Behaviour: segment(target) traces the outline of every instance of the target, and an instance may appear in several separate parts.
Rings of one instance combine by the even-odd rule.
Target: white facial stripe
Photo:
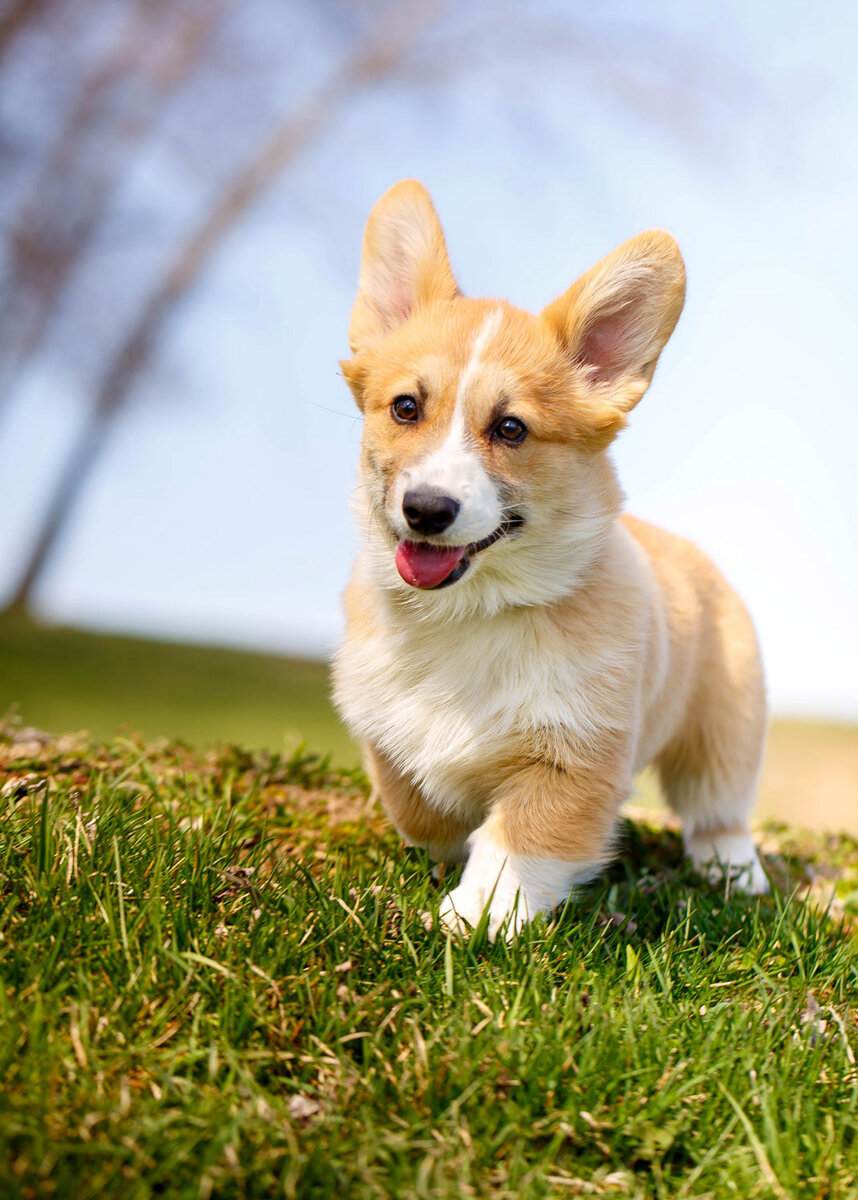
[[[498,330],[503,314],[501,308],[496,308],[486,319],[475,337],[469,360],[461,376],[457,392],[456,405],[453,418],[453,424],[459,421],[464,429],[464,403],[467,391],[482,363],[482,355],[488,343]]]
[[[498,307],[486,318],[474,339],[469,359],[460,377],[453,414],[445,439],[439,448],[403,475],[402,484],[395,489],[400,504],[405,491],[411,488],[427,487],[439,489],[459,502],[461,511],[443,539],[450,544],[467,544],[478,541],[494,532],[500,523],[502,510],[496,488],[486,472],[479,454],[469,442],[465,412],[467,394],[482,364],[484,351],[501,324],[503,313]]]
[[[449,429],[443,444],[427,461],[465,449],[467,441],[467,425],[465,417],[465,404],[468,391],[483,361],[482,355],[489,341],[499,327],[503,311],[497,307],[485,320],[474,338],[469,359],[462,373],[457,390],[455,405]]]

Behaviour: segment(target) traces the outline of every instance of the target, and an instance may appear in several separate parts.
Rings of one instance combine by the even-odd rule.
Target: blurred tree
[[[11,607],[27,608],[113,426],[139,379],[151,370],[169,319],[228,237],[307,145],[324,133],[354,97],[385,80],[415,93],[505,53],[514,61],[526,40],[531,51],[592,74],[598,87],[666,130],[701,144],[716,98],[738,90],[698,48],[639,29],[610,40],[583,19],[530,14],[524,23],[516,6],[467,4],[451,15],[442,0],[297,0],[282,9],[271,0],[252,0],[239,8],[229,0],[140,0],[118,7],[105,0],[9,0],[0,11],[0,60],[15,41],[19,93],[26,98],[32,75],[50,78],[47,94],[59,115],[55,128],[29,130],[30,114],[20,111],[6,118],[13,132],[0,139],[0,159],[14,169],[5,212],[0,201],[5,245],[0,265],[0,404],[15,393],[27,368],[46,353],[58,325],[89,368],[89,408],[47,501],[39,529],[11,597]],[[194,212],[167,236],[160,230],[149,237],[152,251],[118,272],[104,246],[116,237],[117,199],[146,154],[156,154],[177,124],[185,140],[182,165]],[[88,273],[98,281],[98,323],[75,296],[80,277]],[[320,83],[306,82],[308,59],[330,63]],[[314,53],[303,53],[315,35]]]
[[[26,31],[40,10],[46,6],[48,0],[8,0],[0,9],[0,63],[13,47],[18,35]]]
[[[227,11],[226,0],[171,6],[139,0],[128,11],[128,20],[106,52],[82,76],[55,139],[37,165],[7,234],[8,257],[0,303],[0,400],[8,396],[21,369],[39,349],[71,275],[88,250],[111,201],[141,142],[149,135],[171,95],[194,73],[209,41]],[[28,10],[31,22],[45,23],[73,36],[65,12],[60,24],[54,7],[43,21],[38,8]]]

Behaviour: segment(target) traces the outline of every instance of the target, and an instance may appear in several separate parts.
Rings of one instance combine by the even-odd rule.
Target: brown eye
[[[517,444],[523,441],[527,434],[527,429],[524,423],[517,418],[508,416],[501,419],[494,428],[492,432],[493,437],[509,444]]]
[[[417,402],[414,397],[407,395],[403,395],[395,398],[391,406],[391,411],[394,419],[401,423],[406,423],[413,422],[419,417],[419,410]]]

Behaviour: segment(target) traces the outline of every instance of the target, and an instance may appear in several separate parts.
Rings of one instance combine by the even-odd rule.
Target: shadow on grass
[[[600,942],[606,956],[613,957],[627,946],[655,945],[676,938],[686,944],[698,944],[705,956],[706,947],[731,948],[732,953],[766,942],[775,943],[787,925],[793,939],[797,932],[809,948],[852,937],[853,911],[858,908],[858,843],[847,835],[818,835],[769,824],[760,835],[772,888],[767,896],[749,896],[728,883],[719,886],[702,879],[684,856],[681,834],[659,820],[626,819],[621,824],[616,857],[597,879],[578,888],[550,922],[541,920],[519,937],[535,942],[548,935],[554,947],[580,951],[582,938]],[[424,852],[411,849],[402,851],[412,887],[419,888],[422,871],[428,876],[432,865]],[[445,872],[434,888],[434,904],[460,880],[461,866]],[[488,955],[492,948],[481,925],[468,941],[469,950]]]

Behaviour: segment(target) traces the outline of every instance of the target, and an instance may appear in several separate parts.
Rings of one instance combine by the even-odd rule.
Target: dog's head
[[[659,355],[679,317],[684,298],[685,272],[676,242],[665,232],[649,231],[629,240],[591,269],[537,317],[503,302],[463,298],[451,271],[441,226],[428,194],[416,180],[395,185],[375,206],[365,232],[359,289],[348,333],[353,357],[341,365],[365,420],[358,501],[372,557],[384,583],[405,591],[420,589],[445,610],[547,602],[567,591],[605,535],[621,504],[621,494],[605,451],[648,386]]]

